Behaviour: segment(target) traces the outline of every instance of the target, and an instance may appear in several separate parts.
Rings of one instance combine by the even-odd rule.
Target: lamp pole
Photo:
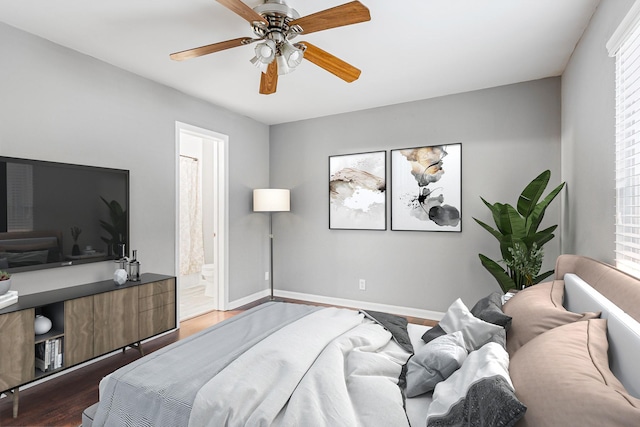
[[[269,230],[270,246],[270,271],[269,275],[270,281],[270,300],[274,300],[273,274],[273,242],[274,238],[273,231],[273,225],[272,223],[273,213],[269,211],[269,220],[270,226]]]
[[[270,285],[270,300],[274,300],[274,289],[273,272],[274,268],[273,255],[273,241],[274,237],[273,232],[273,212],[286,212],[290,211],[290,190],[286,189],[253,189],[253,212],[265,212],[269,213],[270,265],[269,277]]]

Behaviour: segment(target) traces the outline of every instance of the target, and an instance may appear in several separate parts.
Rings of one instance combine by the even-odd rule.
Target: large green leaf
[[[566,183],[562,183],[553,190],[539,203],[535,207],[532,213],[527,218],[527,234],[535,233],[539,226],[544,216],[545,211],[548,206],[554,199],[562,189]]]
[[[551,174],[549,170],[546,170],[528,184],[520,195],[517,204],[517,211],[525,218],[531,214],[543,193],[549,181]]]
[[[510,260],[513,258],[511,253],[509,252],[509,248],[515,248],[519,244],[525,244],[525,242],[517,236],[510,234],[511,235],[506,235],[501,239],[500,244],[501,255],[504,260]]]
[[[499,264],[482,254],[479,254],[479,257],[483,266],[493,275],[504,292],[506,292],[510,289],[515,288],[515,284],[511,278]]]
[[[518,237],[524,237],[526,234],[526,223],[524,218],[518,213],[514,207],[508,204],[501,205],[498,228],[504,235],[512,234]]]
[[[488,207],[492,214],[493,219],[496,226],[499,226],[500,211],[502,204],[498,203],[492,204],[488,202],[483,198],[481,196],[481,199],[486,206]]]
[[[473,219],[486,230],[490,233],[500,241],[503,235],[492,227],[485,223],[479,220],[474,217]]]
[[[484,199],[485,198],[480,197],[483,202],[492,212],[492,214],[495,210],[496,212],[499,211],[499,207],[495,206]]]
[[[523,240],[527,243],[527,247],[531,248],[531,244],[535,242],[539,246],[537,247],[542,247],[542,243],[541,245],[540,242],[545,241],[545,243],[550,240],[546,238],[553,233],[558,226],[553,224],[552,226],[540,231],[534,231],[526,236]]]
[[[531,235],[529,235],[523,239],[524,243],[526,244],[528,248],[531,248],[534,243],[540,248],[554,237],[553,231],[558,227],[555,225]]]

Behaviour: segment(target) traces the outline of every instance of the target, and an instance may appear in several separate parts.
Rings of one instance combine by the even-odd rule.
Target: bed
[[[435,328],[406,323],[406,319],[384,313],[275,302],[266,303],[144,357],[106,376],[100,383],[100,401],[83,412],[83,427],[128,425],[181,426],[423,426],[467,425],[472,426],[640,425],[640,369],[635,359],[640,352],[640,282],[612,267],[584,257],[565,255],[558,257],[555,280],[520,291],[503,304],[505,296],[494,292],[468,308],[461,299],[454,301]]]

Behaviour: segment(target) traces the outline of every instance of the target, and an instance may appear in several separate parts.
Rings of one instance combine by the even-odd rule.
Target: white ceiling
[[[296,41],[306,40],[361,69],[361,78],[350,85],[306,60],[294,73],[279,77],[277,93],[270,95],[259,95],[260,71],[248,62],[253,56],[253,46],[244,46],[181,62],[169,60],[169,53],[253,34],[247,22],[213,0],[1,0],[0,21],[218,105],[269,125],[382,106],[561,75],[600,0],[360,0],[370,9],[372,21],[298,37]],[[348,2],[344,0],[288,0],[288,4],[303,16]],[[253,8],[262,0],[244,0]]]

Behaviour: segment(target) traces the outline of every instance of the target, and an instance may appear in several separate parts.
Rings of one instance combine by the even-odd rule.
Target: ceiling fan
[[[255,56],[250,62],[262,70],[259,93],[264,94],[271,94],[276,92],[278,76],[292,72],[304,58],[347,82],[353,82],[359,78],[361,71],[353,66],[306,41],[290,42],[299,34],[307,34],[328,29],[369,21],[370,15],[368,8],[358,1],[354,1],[302,17],[282,0],[267,0],[253,9],[240,0],[215,0],[249,22],[256,38],[242,37],[170,54],[170,58],[179,61],[257,42],[255,49]]]

